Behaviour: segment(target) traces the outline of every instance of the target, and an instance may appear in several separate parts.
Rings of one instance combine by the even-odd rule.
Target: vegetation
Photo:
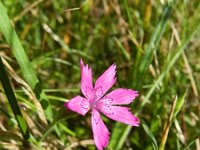
[[[111,134],[108,150],[144,149],[148,150],[179,149],[200,149],[200,103],[199,99],[200,85],[200,61],[199,57],[200,51],[200,4],[198,0],[185,1],[162,0],[158,1],[148,0],[143,1],[135,0],[130,1],[124,0],[120,1],[114,0],[73,0],[69,1],[63,0],[18,0],[12,1],[0,0],[0,77],[1,81],[0,90],[0,149],[67,149],[75,149],[80,150],[85,149],[94,150],[90,119],[90,113],[83,117],[64,108],[64,103],[80,93],[80,75],[79,62],[81,58],[92,67],[94,79],[112,64],[117,63],[117,83],[113,88],[121,87],[133,89],[139,91],[139,95],[130,106],[133,113],[137,115],[141,123],[140,127],[131,127],[111,120],[104,117],[103,119]]]

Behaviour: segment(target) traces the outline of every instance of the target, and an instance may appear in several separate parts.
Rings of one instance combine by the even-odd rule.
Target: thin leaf
[[[185,92],[185,93],[178,98],[177,103],[175,109],[174,115],[173,118],[175,118],[181,109],[184,103],[185,97],[187,93],[187,89]]]
[[[28,82],[33,89],[34,89],[37,84],[39,81],[34,71],[31,66],[27,56],[16,33],[13,27],[12,26],[5,9],[1,1],[0,2],[0,30],[3,34],[6,40],[11,48],[12,52],[20,66],[22,70],[22,73],[27,82]]]
[[[149,137],[150,138],[152,142],[151,142],[154,150],[158,150],[158,145],[156,140],[152,133],[146,124],[145,124],[143,121],[142,126]]]
[[[169,19],[170,13],[171,15],[172,7],[174,5],[167,3],[165,7],[164,8],[161,18],[158,23],[155,29],[155,31],[152,36],[149,44],[143,56],[136,65],[136,66],[138,66],[137,78],[136,76],[137,81],[141,81],[136,83],[137,85],[137,87],[141,87],[141,86],[146,74],[147,74],[146,71],[147,73],[150,64],[151,64],[153,57],[154,54],[157,49],[158,45],[163,34],[166,28],[167,22]],[[132,70],[135,71],[135,69]],[[134,66],[133,68],[135,68]],[[135,84],[134,82],[133,84]],[[141,61],[142,60],[144,61]]]
[[[28,141],[30,137],[29,130],[28,132],[28,127],[25,120],[24,119],[20,110],[20,108],[17,102],[16,98],[14,94],[14,91],[13,91],[9,80],[3,65],[2,59],[0,56],[0,79],[2,84],[8,100],[10,104],[12,110],[18,123],[20,130],[24,139]]]
[[[199,137],[200,139],[200,135],[199,133],[198,137],[191,141],[183,150],[188,150],[195,142]]]
[[[125,56],[126,60],[130,60],[130,58],[131,60],[130,55],[126,50],[120,41],[116,38],[114,38],[114,39],[122,52],[123,55]]]
[[[36,74],[33,69],[31,65],[19,39],[9,19],[5,9],[1,1],[0,2],[0,30],[3,34],[11,49],[13,54],[15,57],[21,69],[22,73],[23,76],[35,93],[37,98],[40,100],[42,100],[43,108],[45,108],[45,113],[49,121],[53,121],[52,116],[53,116],[51,107],[47,99],[46,95],[42,89]]]
[[[69,114],[66,115],[66,110],[65,109],[61,109],[59,113],[57,115],[54,120],[49,126],[45,132],[44,132],[42,137],[40,138],[39,143],[41,143],[46,137],[54,128],[55,126],[56,128],[56,125],[60,122],[64,120],[66,120],[73,117],[77,116],[77,114],[73,113],[73,112]]]

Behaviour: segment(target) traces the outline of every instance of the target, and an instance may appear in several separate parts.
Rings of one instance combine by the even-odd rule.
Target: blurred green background
[[[87,149],[94,150],[89,113],[86,117],[76,116],[66,120],[66,116],[72,116],[71,112],[67,112],[63,107],[64,102],[81,93],[80,89],[80,75],[79,62],[81,57],[93,70],[94,80],[114,62],[117,66],[117,82],[113,88],[123,87],[138,90],[140,95],[131,105],[131,111],[138,116],[141,122],[140,127],[129,127],[105,118],[103,118],[111,134],[110,143],[107,149],[112,150],[144,149],[148,150],[155,149],[200,149],[200,117],[199,97],[200,87],[200,34],[199,30],[200,16],[200,5],[199,0],[184,0],[180,1],[160,0],[120,0],[68,0],[1,0],[5,8],[13,26],[24,48],[33,69],[40,81],[40,88],[44,91],[51,110],[52,115],[47,117],[44,103],[37,97],[35,89],[25,86],[30,83],[23,75],[23,71],[12,51],[12,46],[8,44],[2,31],[0,34],[0,55],[4,57],[7,64],[6,68],[15,94],[23,115],[28,125],[32,139],[29,149]],[[0,90],[0,149],[27,149],[21,142],[21,134],[1,85]],[[165,130],[169,129],[169,133]]]

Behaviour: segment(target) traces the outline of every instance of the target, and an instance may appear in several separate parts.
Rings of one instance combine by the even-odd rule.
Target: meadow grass
[[[102,1],[84,0],[80,1],[52,0],[18,0],[12,1],[0,0],[0,54],[2,61],[0,61],[0,75],[1,79],[0,94],[0,149],[75,149],[80,150],[84,149],[95,150],[93,141],[90,120],[90,113],[84,117],[75,114],[64,108],[64,103],[80,93],[80,75],[79,62],[81,57],[93,70],[93,75],[95,79],[114,62],[117,66],[117,82],[113,89],[120,87],[129,88],[139,91],[139,95],[130,106],[133,113],[139,118],[141,123],[140,127],[131,127],[102,117],[111,133],[110,142],[107,149],[112,150],[141,149],[152,150],[175,149],[180,150],[185,149],[200,149],[200,109],[199,105],[200,77],[200,21],[200,4],[198,0],[186,1],[165,0],[155,1],[151,0],[141,1],[137,0],[133,1],[121,0]]]

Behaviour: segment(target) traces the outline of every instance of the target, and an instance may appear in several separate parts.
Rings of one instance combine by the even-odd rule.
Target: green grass
[[[0,74],[0,79],[3,87],[5,91],[5,93],[9,102],[14,115],[15,115],[15,119],[16,119],[22,134],[23,138],[28,142],[30,138],[30,136],[27,124],[23,117],[18,104],[12,88],[9,80],[7,75],[3,64],[2,57],[0,57],[0,69],[1,67]]]
[[[4,67],[11,82],[10,93],[14,92],[15,97],[10,98],[19,105],[17,113],[9,103],[10,101],[3,82],[0,88],[0,149],[13,149],[26,147],[20,133],[24,132],[13,116],[20,112],[22,117],[28,126],[31,140],[23,136],[25,140],[29,141],[29,146],[36,149],[50,149],[54,148],[61,149],[74,146],[74,149],[87,149],[94,150],[95,148],[91,141],[92,135],[89,114],[84,117],[75,115],[63,107],[64,102],[81,93],[79,89],[80,77],[79,61],[82,57],[84,62],[93,68],[94,79],[113,63],[117,63],[117,82],[113,88],[124,87],[138,90],[140,95],[130,106],[133,113],[137,115],[141,122],[140,127],[132,127],[103,118],[111,133],[110,143],[107,149],[115,150],[138,149],[154,150],[161,149],[197,149],[200,135],[199,101],[200,83],[200,61],[199,57],[200,25],[200,5],[198,0],[188,1],[153,1],[149,0],[143,1],[119,1],[115,0],[109,1],[76,0],[72,1],[41,0],[31,1],[20,0],[12,1],[0,0],[0,55],[5,59]],[[174,102],[176,96],[178,100]]]

